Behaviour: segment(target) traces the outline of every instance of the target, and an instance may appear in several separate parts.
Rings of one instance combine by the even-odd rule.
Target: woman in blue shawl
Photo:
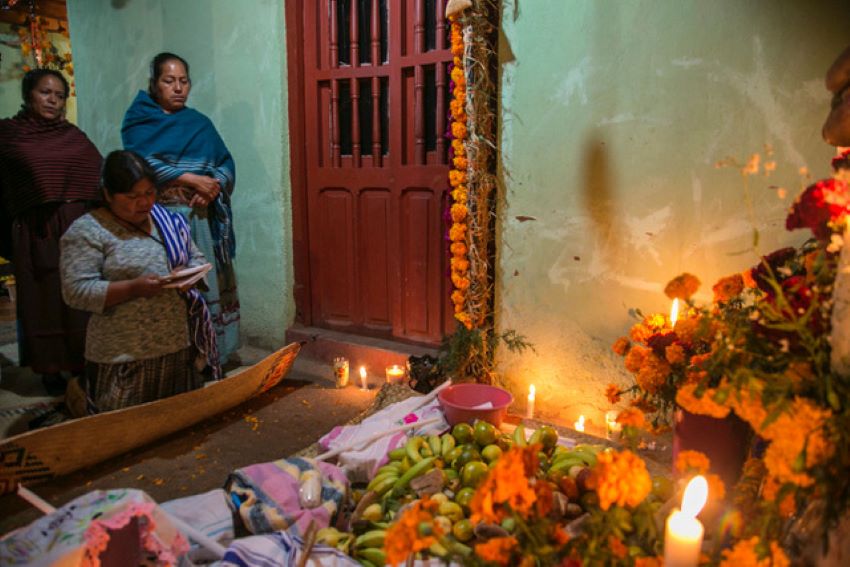
[[[235,181],[235,165],[231,155],[211,121],[205,115],[185,105],[191,88],[188,62],[173,53],[160,53],[153,59],[148,93],[141,90],[125,114],[122,129],[122,137],[125,148],[143,155],[156,173],[159,189],[158,202],[172,211],[182,214],[189,221],[192,237],[205,256],[215,259],[215,273],[209,276],[209,292],[203,293],[214,323],[221,363],[225,364],[230,354],[239,348],[239,305],[233,261],[235,250],[235,241],[232,224],[231,199]]]

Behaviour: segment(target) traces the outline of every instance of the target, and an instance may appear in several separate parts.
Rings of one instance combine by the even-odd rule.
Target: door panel
[[[295,217],[306,223],[307,254],[301,240],[296,238],[296,258],[306,258],[296,266],[296,290],[309,286],[309,293],[295,294],[310,305],[299,305],[299,313],[310,314],[308,324],[360,333],[434,344],[454,328],[450,309],[443,210],[447,202],[448,146],[445,138],[450,54],[444,17],[444,0],[324,0],[303,3],[292,0],[286,13],[300,23],[296,41],[289,44],[290,62],[297,53],[294,84],[301,86],[293,98],[303,110],[293,134],[294,155],[304,156],[302,187],[294,187],[301,197],[293,199]]]

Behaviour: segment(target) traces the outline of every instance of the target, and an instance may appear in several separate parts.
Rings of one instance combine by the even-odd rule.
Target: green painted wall
[[[24,74],[23,65],[34,67],[35,63],[32,55],[27,58],[23,57],[20,48],[18,47],[19,37],[11,24],[0,22],[0,118],[14,116],[20,110],[21,102],[21,80]],[[67,54],[71,49],[69,39],[58,33],[49,33],[48,37],[56,47],[60,54]],[[76,98],[72,88],[72,94],[66,102],[66,118],[73,123],[77,122]],[[74,79],[66,73],[65,77],[72,83]]]
[[[71,0],[68,5],[79,101],[79,124],[104,153],[121,147],[120,126],[125,111],[139,89],[146,88],[151,58],[160,51],[173,51],[190,62],[193,87],[188,104],[209,116],[233,154],[237,168],[234,209],[237,250],[236,262],[241,306],[243,339],[251,344],[273,348],[283,343],[285,329],[294,319],[289,163],[289,140],[286,107],[286,71],[283,3],[279,0],[255,0],[235,2],[228,0]]]
[[[825,71],[847,42],[848,1],[630,0],[503,0],[501,55],[502,176],[506,199],[500,215],[497,302],[500,327],[520,330],[536,345],[538,355],[505,356],[500,365],[509,386],[523,396],[530,382],[537,386],[537,408],[571,422],[582,412],[601,427],[605,383],[623,380],[622,360],[610,353],[610,343],[630,326],[628,308],[667,312],[670,304],[661,291],[670,278],[686,270],[703,279],[702,298],[710,300],[712,284],[720,277],[756,263],[756,253],[733,254],[750,246],[754,226],[760,231],[762,253],[804,237],[784,232],[785,212],[800,187],[799,167],[807,167],[815,178],[827,176],[832,149],[821,140],[820,131],[831,97],[822,85]],[[756,176],[748,181],[753,213],[749,215],[741,176],[731,169],[715,169],[714,163],[730,155],[745,160],[752,153],[763,152],[764,143],[773,145],[777,169],[770,177]],[[772,185],[787,187],[789,195],[781,200]],[[537,220],[520,222],[522,214]]]

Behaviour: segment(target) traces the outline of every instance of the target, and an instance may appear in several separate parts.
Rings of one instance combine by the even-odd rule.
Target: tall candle
[[[361,366],[359,370],[360,375],[361,379],[361,388],[365,390],[368,389],[367,375],[366,371],[365,366]]]
[[[674,328],[678,319],[679,313],[679,299],[675,298],[672,303],[670,315],[669,320],[670,318],[670,324],[671,328]]]
[[[526,415],[526,419],[533,419],[535,407],[535,394],[536,392],[535,387],[533,384],[529,386],[529,392],[527,400]]]
[[[704,531],[703,525],[696,517],[702,509],[707,499],[708,488],[706,479],[702,476],[696,476],[688,484],[684,492],[681,510],[674,510],[668,518],[666,523],[665,540],[665,552],[664,563],[665,567],[694,567],[698,565]]]

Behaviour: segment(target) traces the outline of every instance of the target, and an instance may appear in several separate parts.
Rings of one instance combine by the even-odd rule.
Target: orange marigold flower
[[[621,393],[618,386],[615,384],[609,384],[606,388],[605,394],[608,400],[611,404],[615,404],[619,402],[621,397]]]
[[[646,392],[653,394],[657,392],[660,387],[664,385],[672,370],[668,362],[650,351],[645,357],[643,363],[635,377],[636,382],[639,387]]]
[[[459,290],[464,290],[468,288],[470,284],[470,280],[455,273],[451,273],[451,278],[453,285]]]
[[[453,255],[458,256],[465,256],[467,252],[467,248],[464,242],[456,241],[450,245],[450,250]]]
[[[767,410],[763,406],[761,395],[762,385],[753,383],[747,388],[743,388],[734,393],[729,397],[728,401],[732,408],[739,417],[745,421],[759,434],[762,429],[762,425],[768,414]]]
[[[599,497],[599,503],[602,510],[607,510],[614,504],[621,506],[637,506],[644,500],[651,490],[652,482],[643,460],[630,451],[626,450],[620,452],[603,452],[598,455],[598,460],[592,471],[592,483]]]
[[[452,197],[455,203],[462,204],[466,204],[468,200],[468,193],[467,189],[465,185],[460,185],[451,192]]]
[[[466,311],[461,311],[454,314],[455,319],[462,323],[467,329],[472,329],[472,324],[471,317]]]
[[[720,567],[766,567],[766,564],[760,561],[756,551],[759,540],[758,535],[746,540],[740,540],[730,549],[723,550]]]
[[[469,267],[469,261],[462,258],[452,257],[450,260],[450,266],[452,270],[457,272],[464,273],[468,271]]]
[[[628,337],[621,337],[616,340],[612,346],[612,350],[617,354],[621,356],[625,356],[631,344]]]
[[[451,126],[452,135],[457,139],[462,139],[466,138],[467,134],[467,129],[465,123],[454,121]]]
[[[781,485],[775,477],[767,476],[764,480],[762,487],[762,496],[764,500],[771,502],[775,500],[781,487]]]
[[[833,454],[835,447],[824,438],[825,423],[833,415],[830,410],[821,408],[808,399],[798,397],[794,399],[790,407],[761,431],[762,436],[771,441],[765,453],[764,461],[769,473],[781,482],[791,482],[803,487],[810,486],[814,481],[811,476],[804,472],[804,468],[810,468],[822,462]]]
[[[526,447],[513,447],[501,456],[477,489],[470,503],[471,519],[474,524],[481,522],[499,523],[507,515],[506,506],[512,511],[524,517],[531,513],[539,495],[530,484],[536,473],[538,465],[537,451],[539,444]]]
[[[712,399],[717,390],[711,389],[706,389],[700,398],[696,397],[695,392],[698,384],[692,383],[688,383],[680,386],[676,395],[676,403],[688,412],[719,418],[725,418],[730,413],[730,408],[717,403]]]
[[[685,350],[681,345],[677,344],[673,344],[667,346],[665,350],[665,357],[668,363],[672,365],[681,364],[685,362]]]
[[[704,453],[692,450],[686,450],[678,453],[674,466],[675,470],[680,473],[692,472],[696,474],[705,474],[709,469],[710,465],[710,461]]]
[[[558,546],[562,546],[569,542],[571,538],[563,526],[559,524],[555,526],[552,535],[552,539]]]
[[[454,156],[453,161],[454,167],[459,170],[465,171],[468,167],[468,161],[465,157],[461,156]]]
[[[770,546],[772,563],[772,567],[790,567],[790,561],[781,546],[775,541],[771,541]]]
[[[743,285],[747,288],[756,288],[758,284],[753,276],[753,270],[749,269],[741,273]]]
[[[513,536],[507,537],[496,537],[475,545],[475,554],[484,561],[495,563],[499,565],[509,565],[512,552],[517,548],[518,542]]]
[[[665,287],[664,292],[667,297],[671,299],[677,298],[683,300],[688,300],[699,288],[701,281],[695,276],[688,273],[684,273],[670,280]]]
[[[450,76],[452,81],[454,81],[456,85],[460,85],[465,84],[465,79],[464,70],[459,67],[454,67],[451,72]]]
[[[387,563],[391,565],[397,565],[405,562],[410,555],[431,546],[442,533],[439,525],[434,523],[434,514],[438,507],[438,502],[430,500],[427,496],[415,502],[402,513],[388,529],[384,544],[384,551]],[[423,523],[432,525],[432,535],[423,536],[420,532],[420,527]]]
[[[468,211],[467,207],[462,204],[456,203],[451,206],[450,210],[450,214],[453,222],[457,223],[461,222],[466,219]]]
[[[788,492],[783,498],[779,504],[778,508],[780,516],[784,518],[789,518],[795,514],[797,508],[795,498],[793,492]]]
[[[458,290],[456,290],[452,292],[451,297],[452,302],[456,304],[461,304],[465,301],[465,297],[466,297],[464,293]]]
[[[463,141],[458,139],[454,139],[451,143],[455,155],[465,155],[465,147]]]
[[[715,283],[712,289],[714,293],[714,303],[726,302],[740,295],[744,288],[744,281],[741,274],[738,273],[722,278]]]
[[[464,241],[466,232],[467,229],[467,225],[462,223],[454,223],[450,229],[449,234],[449,239],[453,242]]]
[[[620,412],[616,418],[616,422],[624,426],[631,426],[640,429],[644,429],[646,426],[646,421],[644,413],[639,409],[635,407],[630,407]]]
[[[687,345],[692,345],[702,338],[702,335],[704,331],[702,327],[702,319],[699,317],[688,317],[686,318],[680,318],[675,325],[674,330],[679,341]]]
[[[619,538],[612,536],[608,536],[608,545],[610,550],[613,555],[619,559],[624,559],[628,553],[628,549]]]
[[[457,187],[467,182],[467,175],[465,171],[451,170],[449,172],[449,182],[452,187]]]
[[[640,345],[633,345],[629,350],[625,357],[624,364],[626,369],[630,372],[635,373],[639,372],[640,368],[642,367],[647,356],[651,354],[652,350]]]

